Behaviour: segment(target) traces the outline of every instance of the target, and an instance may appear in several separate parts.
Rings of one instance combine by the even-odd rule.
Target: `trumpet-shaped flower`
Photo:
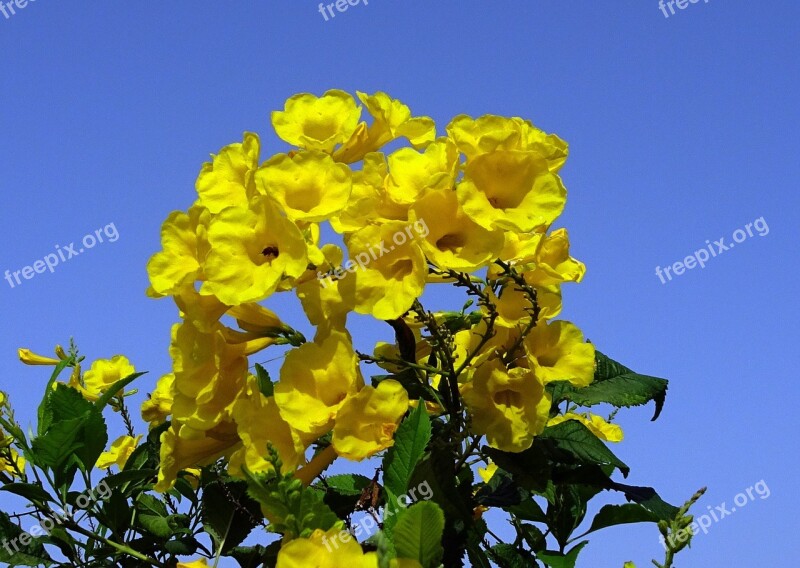
[[[275,386],[274,397],[283,419],[296,429],[306,434],[320,436],[330,431],[339,410],[347,398],[356,394],[364,385],[358,365],[358,359],[348,336],[344,332],[332,331],[326,338],[314,343],[307,343],[289,352],[281,368],[279,381]]]
[[[27,365],[36,365],[53,366],[57,365],[61,362],[60,359],[39,355],[26,348],[18,348],[18,356],[21,362]]]
[[[486,362],[477,369],[470,383],[463,386],[463,397],[472,416],[472,429],[474,433],[486,435],[488,444],[492,447],[509,452],[520,452],[530,447],[535,436],[542,432],[548,420],[551,404],[550,396],[546,393],[543,383],[532,371],[518,367],[508,370],[499,359],[494,359]]]
[[[352,173],[347,165],[335,162],[329,155],[318,151],[301,151],[291,155],[279,154],[266,162],[256,175],[259,191],[275,200],[290,219],[294,221],[316,222],[326,220],[344,208],[348,201],[352,188]]]
[[[136,372],[134,367],[127,358],[121,355],[116,355],[109,359],[100,359],[93,362],[90,369],[84,373],[82,380],[74,375],[68,385],[78,390],[88,401],[96,401],[116,382]],[[122,391],[119,391],[118,395],[122,395]]]
[[[197,431],[174,420],[171,425],[160,437],[161,444],[158,479],[154,489],[162,493],[168,491],[173,487],[179,472],[191,467],[209,465],[224,456],[228,456],[238,449],[241,442],[237,434],[236,424],[232,422],[225,422],[208,431]]]
[[[101,453],[95,466],[100,469],[108,469],[112,466],[116,465],[122,471],[129,458],[137,446],[142,437],[141,435],[134,437],[128,435],[124,435],[115,440],[108,451]]]
[[[214,295],[222,302],[232,306],[264,299],[274,292],[283,278],[300,276],[307,267],[306,244],[302,234],[295,224],[281,215],[276,206],[265,196],[253,198],[248,209],[236,207],[226,208],[211,220],[208,235],[211,248],[205,262],[206,279],[199,292],[204,295]]]
[[[271,462],[267,460],[269,444],[276,449],[281,459],[285,471],[292,471],[303,462],[305,448],[314,440],[303,437],[281,418],[278,407],[273,397],[266,397],[260,392],[256,378],[250,375],[244,390],[233,406],[232,416],[237,426],[237,432],[242,441],[242,447],[233,454],[229,461],[228,471],[232,476],[241,477],[244,465],[250,472],[257,473],[271,471],[273,467]]]
[[[412,204],[427,190],[444,189],[453,188],[458,160],[458,153],[453,143],[445,137],[431,144],[422,152],[406,147],[393,152],[388,158],[389,173],[385,186],[389,197],[395,202],[401,204]]]
[[[593,381],[595,366],[595,347],[590,343],[585,342],[583,334],[578,327],[568,321],[554,321],[547,324],[539,324],[526,336],[524,343],[528,366],[535,372],[536,376],[546,384],[554,381],[565,380],[578,387],[588,386]]]
[[[410,219],[416,222],[428,220],[426,224],[430,229],[420,242],[424,255],[434,264],[443,269],[450,269],[458,271],[471,272],[487,264],[497,257],[503,246],[504,241],[502,232],[489,230],[479,225],[466,215],[460,206],[455,191],[448,189],[439,191],[429,191],[410,208]]]
[[[174,397],[171,410],[174,418],[196,430],[209,430],[230,419],[231,406],[244,386],[248,366],[244,344],[228,344],[222,331],[203,332],[187,321],[173,327],[173,334],[170,351],[173,361],[174,385],[172,390]]]
[[[333,431],[332,444],[339,455],[352,460],[362,460],[393,445],[393,438],[399,422],[410,406],[408,394],[403,386],[395,380],[388,379],[379,383],[377,387],[366,386],[356,395],[347,399],[337,414]]]
[[[219,213],[223,209],[230,206],[247,207],[249,201],[256,193],[254,175],[258,167],[260,151],[260,142],[257,134],[245,132],[242,143],[235,143],[222,148],[218,155],[212,155],[212,162],[204,163],[196,182],[196,188],[199,198],[199,202],[213,214]]]
[[[447,127],[448,134],[455,142],[459,150],[466,155],[468,161],[480,155],[500,150],[513,150],[534,151],[547,161],[548,168],[556,173],[565,163],[568,152],[567,144],[556,135],[548,134],[537,128],[529,121],[516,117],[511,118],[492,115],[485,115],[475,119],[465,115],[459,115],[453,119]]]
[[[372,223],[380,223],[393,220],[406,221],[408,217],[408,203],[403,204],[393,201],[389,193],[385,191],[385,184],[388,174],[388,167],[386,159],[382,153],[373,152],[366,155],[363,160],[363,166],[361,170],[353,172],[353,186],[349,201],[339,214],[331,218],[331,225],[336,232],[343,233],[352,233]]]
[[[158,381],[154,390],[146,401],[144,401],[141,407],[141,415],[144,420],[149,423],[151,429],[165,422],[167,418],[172,412],[175,376],[172,372],[162,376]]]
[[[276,111],[272,113],[272,124],[278,136],[285,141],[298,147],[310,150],[317,150],[330,153],[336,145],[349,140],[357,128],[361,110],[351,95],[341,90],[329,90],[321,98],[308,93],[297,94],[286,101],[284,111]]]
[[[585,264],[571,257],[569,252],[570,246],[568,232],[562,228],[553,232],[542,239],[532,260],[534,264],[533,270],[526,272],[525,279],[530,283],[536,285],[556,285],[566,282],[581,282],[585,273]]]
[[[370,96],[358,91],[358,96],[372,116],[373,122],[369,127],[364,123],[360,123],[351,137],[343,146],[334,153],[334,159],[346,163],[351,163],[361,160],[367,153],[376,151],[386,144],[400,137],[406,137],[414,148],[422,148],[435,140],[435,123],[428,117],[412,117],[409,107],[397,100],[392,99],[386,93],[380,92]]]
[[[356,313],[371,314],[378,319],[394,319],[406,312],[423,291],[428,270],[424,255],[417,241],[411,224],[399,222],[388,222],[379,226],[372,225],[346,236],[345,241],[348,246],[352,267],[356,267],[354,260],[358,262],[355,278]]]
[[[566,191],[559,177],[548,170],[546,162],[536,153],[514,150],[501,150],[477,156],[467,164],[464,179],[457,185],[457,194],[464,211],[477,223],[485,228],[525,232],[549,225],[562,213],[566,200]]]
[[[202,278],[202,263],[208,250],[206,239],[206,226],[210,217],[209,210],[199,205],[189,208],[189,212],[175,211],[168,216],[161,228],[161,238],[162,250],[151,257],[147,264],[147,268],[152,290],[158,295],[173,295],[190,286],[194,281]]]
[[[378,568],[378,557],[376,552],[365,553],[355,537],[337,527],[325,532],[317,528],[308,538],[296,538],[283,545],[278,554],[276,568]]]

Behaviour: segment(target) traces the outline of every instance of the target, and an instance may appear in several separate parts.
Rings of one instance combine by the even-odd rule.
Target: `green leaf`
[[[97,410],[102,411],[109,402],[121,391],[129,384],[142,375],[146,374],[146,372],[137,372],[139,373],[134,373],[115,382],[95,403]]]
[[[155,483],[158,474],[158,470],[152,469],[144,469],[140,470],[133,470],[123,471],[117,474],[105,478],[107,485],[112,488],[120,487],[124,494],[128,489],[132,489],[140,486],[142,482]]]
[[[44,504],[48,502],[57,502],[41,485],[32,483],[9,483],[0,487],[0,491],[6,491],[20,496],[28,500],[34,504]]]
[[[13,523],[5,512],[0,511],[0,558],[0,562],[4,562],[11,566],[50,566],[55,564],[43,547],[41,538],[31,538],[28,533],[24,533],[28,536],[23,537],[23,531],[20,527]],[[27,544],[20,543],[20,537],[31,539]]]
[[[362,475],[352,474],[344,474],[329,477],[325,479],[325,484],[318,484],[319,488],[325,490],[325,495],[324,502],[340,517],[344,517],[352,513],[363,493],[372,486],[372,480]]]
[[[260,392],[266,397],[274,396],[274,385],[269,374],[264,367],[259,364],[255,364],[256,376]]]
[[[54,393],[53,386],[61,372],[70,364],[74,362],[74,358],[70,357],[57,364],[46,386],[45,393],[38,408],[37,419],[38,417],[38,427],[37,432],[40,436],[45,432],[52,422],[52,413],[48,406],[49,400]]]
[[[423,568],[436,568],[441,561],[444,551],[442,544],[442,540],[444,528],[444,514],[440,507],[432,502],[427,501],[417,503],[400,513],[393,532],[393,538],[398,557],[418,560]]]
[[[56,469],[79,448],[84,444],[81,438],[83,422],[83,418],[74,418],[69,420],[61,421],[50,426],[45,434],[35,439],[32,444],[34,453],[37,457],[37,463],[51,468]]]
[[[668,387],[668,381],[664,379],[638,374],[597,351],[596,354],[597,366],[593,383],[584,388],[576,388],[565,381],[551,383],[551,390],[555,401],[568,400],[580,405],[589,407],[603,403],[608,403],[617,407],[627,407],[643,405],[651,401],[655,401],[656,407],[652,420],[656,420],[662,411]]]
[[[420,460],[424,455],[426,447],[431,438],[431,422],[424,404],[420,403],[399,426],[395,435],[395,443],[388,451],[383,461],[384,473],[384,485],[396,495],[404,495],[408,489],[410,480],[415,468]]]
[[[101,412],[93,410],[84,416],[81,431],[81,439],[82,445],[75,452],[82,467],[83,471],[91,471],[94,467],[99,457],[104,450],[108,442],[107,428],[105,420]]]
[[[509,544],[501,543],[494,546],[490,549],[490,555],[495,562],[503,568],[528,568],[539,565],[525,552]]]
[[[574,568],[577,560],[578,555],[583,548],[588,544],[588,541],[583,541],[574,547],[565,555],[558,552],[542,552],[537,555],[537,558],[550,568]]]
[[[595,516],[589,529],[583,536],[590,533],[607,527],[625,524],[645,522],[650,522],[657,523],[660,517],[640,504],[632,503],[620,505],[604,505]]]
[[[203,491],[202,500],[202,517],[204,530],[212,536],[218,548],[222,549],[222,554],[226,554],[241,543],[263,517],[258,503],[247,495],[247,483],[243,481],[235,481],[224,483],[220,481],[206,486]]]
[[[627,477],[630,468],[612,453],[591,431],[578,421],[569,420],[553,426],[546,428],[539,438],[552,443],[557,451],[567,452],[583,463],[602,465],[606,464],[615,466]]]

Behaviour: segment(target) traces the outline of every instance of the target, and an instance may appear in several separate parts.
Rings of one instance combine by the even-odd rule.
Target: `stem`
[[[120,544],[86,530],[78,524],[68,521],[65,526],[78,533],[88,538],[101,540],[105,544],[123,553],[160,568],[166,568],[166,565],[125,545]]]

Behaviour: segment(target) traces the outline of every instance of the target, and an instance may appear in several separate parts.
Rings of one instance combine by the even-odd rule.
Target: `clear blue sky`
[[[168,329],[177,314],[169,302],[146,299],[146,260],[159,246],[159,226],[169,211],[190,205],[195,177],[207,155],[252,129],[263,134],[267,153],[281,149],[268,124],[269,113],[295,92],[333,89],[386,91],[443,125],[455,113],[520,115],[564,137],[572,150],[563,174],[570,198],[560,225],[569,228],[574,254],[589,266],[584,284],[565,288],[565,317],[579,325],[599,348],[637,370],[673,380],[663,417],[650,424],[651,407],[619,414],[628,438],[615,450],[633,469],[630,482],[655,485],[667,499],[677,503],[705,484],[710,488],[698,511],[732,501],[735,495],[763,479],[772,493],[714,524],[679,561],[680,567],[773,566],[797,556],[797,409],[800,390],[794,372],[798,351],[797,264],[800,131],[798,123],[798,2],[701,1],[665,19],[655,0],[491,2],[444,0],[369,0],[326,22],[311,0],[255,2],[89,2],[38,0],[0,23],[0,223],[0,271],[16,270],[112,222],[120,236],[12,288],[0,279],[0,388],[9,391],[27,424],[47,373],[17,364],[17,346],[46,351],[73,335],[89,359],[126,353],[140,369],[152,372],[139,386],[145,390],[168,368]],[[581,566],[619,568],[626,559],[645,567],[661,551],[652,524],[606,530],[583,552]],[[729,245],[734,231],[762,217],[770,229],[766,237],[755,234],[706,264],[662,284],[654,272],[723,237]],[[367,349],[367,327],[354,331],[362,349]]]

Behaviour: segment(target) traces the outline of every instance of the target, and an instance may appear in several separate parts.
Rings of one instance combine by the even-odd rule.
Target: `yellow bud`
[[[64,360],[67,359],[67,355],[61,345],[56,345],[55,350],[56,355],[57,355],[60,360]]]
[[[21,362],[28,365],[58,365],[60,360],[38,355],[25,348],[18,348],[18,355]]]

